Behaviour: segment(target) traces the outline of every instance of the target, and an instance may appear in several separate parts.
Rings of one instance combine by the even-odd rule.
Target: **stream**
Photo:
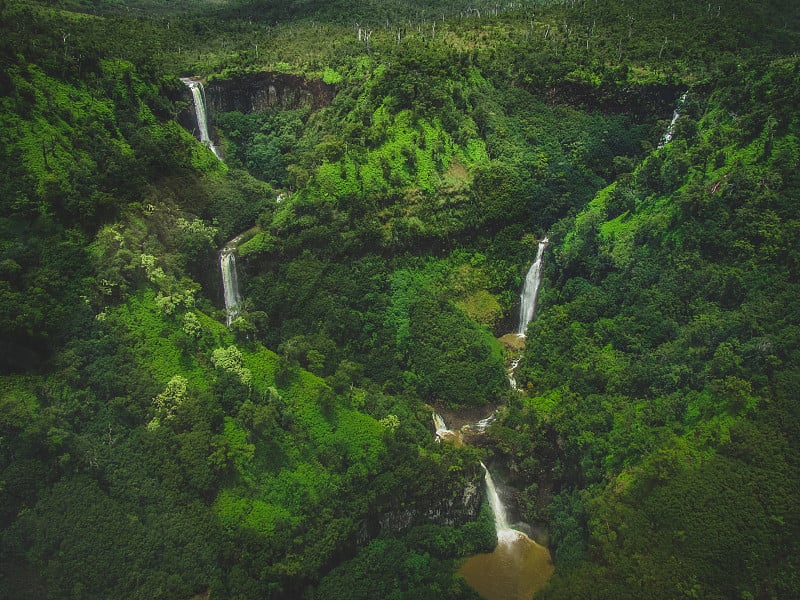
[[[489,470],[482,461],[487,498],[493,513],[498,541],[494,551],[468,557],[459,571],[470,585],[486,600],[530,600],[534,593],[543,587],[552,575],[554,568],[549,550],[509,524],[508,512]],[[458,430],[449,429],[444,420],[437,412],[432,414],[437,440],[462,445],[464,433],[482,433],[496,418],[496,412],[474,423],[464,425]]]
[[[523,532],[513,528],[509,522],[507,507],[489,469],[482,463],[487,497],[493,513],[497,538],[497,544],[493,552],[474,555],[466,559],[459,571],[470,585],[486,600],[528,600],[547,583],[554,571],[554,567],[549,550],[529,537]],[[542,265],[548,241],[546,237],[539,241],[536,257],[528,272],[520,299],[520,319],[516,335],[510,334],[501,338],[514,338],[504,342],[516,352],[522,351],[527,325],[536,316],[536,303],[541,282]],[[497,409],[490,414],[472,423],[468,423],[455,430],[448,428],[444,418],[434,411],[432,415],[437,441],[462,445],[474,435],[482,435],[497,417]],[[521,357],[516,356],[511,359],[507,372],[509,385],[513,390],[518,391],[515,373]]]

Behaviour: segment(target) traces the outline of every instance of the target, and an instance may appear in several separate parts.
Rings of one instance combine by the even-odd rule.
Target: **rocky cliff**
[[[652,84],[648,85],[617,85],[609,84],[597,86],[576,82],[563,82],[558,85],[544,88],[526,86],[529,92],[544,98],[551,105],[563,104],[577,107],[583,110],[599,110],[608,114],[629,114],[644,122],[660,118],[669,118],[681,93],[686,90],[684,86]]]
[[[247,74],[228,79],[214,79],[208,82],[205,88],[207,107],[211,113],[237,111],[246,113],[274,108],[292,109],[307,106],[317,110],[330,104],[336,93],[335,87],[317,79],[306,79],[301,76],[264,72]]]
[[[443,525],[458,526],[477,519],[484,496],[482,471],[477,470],[462,477],[451,477],[441,481],[440,494],[430,497],[390,505],[385,512],[367,519],[363,522],[355,540],[359,544],[363,544],[385,531],[397,533],[405,531],[413,526],[428,523]]]

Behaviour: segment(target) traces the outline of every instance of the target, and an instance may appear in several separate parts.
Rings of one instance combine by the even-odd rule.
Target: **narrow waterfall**
[[[189,87],[193,97],[195,113],[200,139],[205,145],[209,147],[218,159],[223,160],[218,149],[213,143],[209,134],[206,109],[204,89],[201,82],[188,78],[181,78],[182,82]]]
[[[239,290],[235,256],[236,249],[231,242],[222,249],[219,254],[220,265],[223,287],[224,302],[226,317],[226,325],[230,326],[233,321],[239,316],[239,305],[241,301]]]
[[[509,526],[507,512],[498,494],[494,481],[485,465],[480,463],[484,470],[488,499],[494,515],[498,543],[493,553],[477,554],[468,558],[459,571],[473,588],[486,600],[530,600],[537,591],[544,587],[554,570],[550,554],[547,548],[538,544],[522,532],[513,529]]]
[[[487,489],[488,500],[495,518],[495,526],[499,542],[504,542],[515,539],[519,533],[509,527],[507,513],[505,507],[502,503],[491,475],[488,469],[482,461],[481,465],[485,473],[484,477]]]
[[[662,148],[672,140],[674,135],[674,128],[677,121],[681,115],[680,110],[687,97],[688,92],[684,92],[680,97],[676,107],[673,113],[672,119],[657,148]]]
[[[512,360],[507,371],[507,378],[510,386],[512,390],[517,391],[519,388],[515,377],[515,373],[521,359],[518,357]]]
[[[481,433],[485,432],[488,427],[497,419],[497,413],[495,410],[491,415],[472,424],[468,425],[469,429],[476,432]]]
[[[445,422],[443,418],[437,413],[433,411],[432,417],[437,434],[441,431],[451,431],[447,427]]]
[[[455,431],[448,428],[443,418],[439,414],[434,411],[432,417],[435,429],[436,441],[437,443],[443,440],[448,440],[458,446],[463,443],[461,432]]]
[[[524,337],[529,323],[535,315],[536,305],[541,279],[541,275],[544,251],[549,241],[546,237],[538,243],[537,255],[526,276],[525,283],[521,294],[520,317],[517,335]]]

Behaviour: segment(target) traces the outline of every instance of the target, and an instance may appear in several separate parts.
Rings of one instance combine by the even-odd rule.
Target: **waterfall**
[[[233,321],[239,316],[239,305],[241,301],[239,290],[235,256],[236,250],[236,245],[242,237],[238,236],[226,244],[219,253],[220,266],[223,288],[224,303],[226,315],[226,325],[230,326]]]
[[[459,445],[461,441],[459,432],[454,431],[448,428],[443,418],[439,414],[434,411],[432,414],[432,418],[434,423],[436,439],[436,443],[445,439],[449,439],[458,445]]]
[[[519,388],[515,376],[515,372],[518,366],[521,359],[518,357],[512,360],[507,371],[507,378],[510,386],[512,390],[517,391]]]
[[[235,249],[225,248],[220,253],[220,266],[222,277],[224,301],[226,316],[226,325],[230,325],[237,317],[239,313],[239,306],[241,299],[239,292],[235,258]]]
[[[437,433],[440,431],[449,431],[443,418],[437,413],[433,411],[432,417]]]
[[[189,87],[193,97],[195,113],[197,124],[201,142],[208,146],[219,160],[223,160],[218,149],[213,143],[209,135],[206,110],[204,89],[200,81],[195,80],[188,78],[181,78],[182,82]]]
[[[497,412],[495,411],[489,416],[474,423],[469,425],[468,428],[473,431],[480,433],[483,433],[497,418]]]
[[[538,590],[545,586],[554,569],[549,552],[546,547],[539,545],[522,532],[510,528],[506,511],[499,496],[491,475],[485,465],[481,462],[484,472],[488,499],[494,515],[498,544],[492,553],[474,555],[468,558],[459,571],[473,588],[486,600],[530,600]]]
[[[673,139],[675,125],[678,119],[681,115],[680,110],[687,97],[688,92],[684,92],[681,96],[673,113],[672,119],[657,148],[662,148]]]
[[[520,317],[517,334],[524,337],[529,323],[535,315],[537,297],[540,285],[544,251],[549,241],[546,237],[538,243],[538,249],[535,261],[531,266],[526,276],[525,283],[521,294]]]
[[[482,461],[480,466],[484,469],[488,500],[494,516],[496,533],[500,543],[513,541],[523,534],[513,529],[509,525],[506,509],[501,500],[498,493],[492,477],[488,469]]]

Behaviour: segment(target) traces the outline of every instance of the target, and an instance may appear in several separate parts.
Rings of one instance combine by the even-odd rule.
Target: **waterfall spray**
[[[501,500],[492,477],[488,469],[482,461],[481,465],[484,470],[484,475],[487,491],[487,495],[490,506],[494,515],[496,532],[499,542],[503,543],[513,541],[523,534],[513,529],[509,526],[507,513],[506,509]]]

